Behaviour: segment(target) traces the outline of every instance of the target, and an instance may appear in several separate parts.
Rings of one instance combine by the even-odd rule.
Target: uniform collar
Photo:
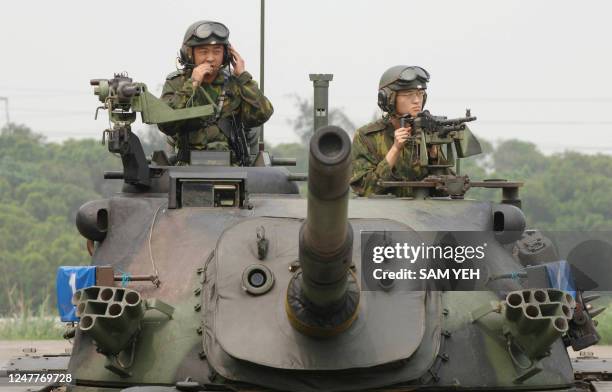
[[[382,124],[380,125],[384,126],[384,129],[385,131],[393,133],[395,130],[390,118],[391,117],[383,117],[381,121]]]

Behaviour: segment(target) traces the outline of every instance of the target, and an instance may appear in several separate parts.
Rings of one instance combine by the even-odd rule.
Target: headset
[[[233,58],[229,49],[232,45],[227,40],[229,36],[229,29],[223,24],[218,22],[202,20],[194,23],[188,28],[177,58],[179,64],[184,68],[193,69],[195,66],[193,55],[193,47],[200,46],[196,44],[188,45],[187,43],[194,38],[204,40],[201,45],[212,44],[222,44],[224,52],[221,66],[224,67],[230,65]],[[214,38],[218,38],[221,42],[217,42]],[[212,36],[213,40],[209,41]]]
[[[396,107],[395,108],[396,95],[396,91],[390,87],[392,85],[398,82],[406,71],[412,71],[413,75],[406,79],[406,82],[411,82],[419,78],[422,79],[425,86],[422,106],[425,106],[427,99],[426,84],[429,80],[430,75],[423,67],[409,66],[403,69],[393,81],[385,85],[378,90],[377,102],[380,109],[384,112],[391,113],[395,113]],[[398,67],[392,67],[395,68],[402,68]],[[405,86],[409,88],[411,87]]]
[[[384,87],[378,91],[377,103],[380,109],[384,112],[391,113],[395,113],[396,108],[395,107],[396,96],[396,92],[388,87]],[[425,91],[423,98],[422,108],[424,108],[427,100],[427,92]]]

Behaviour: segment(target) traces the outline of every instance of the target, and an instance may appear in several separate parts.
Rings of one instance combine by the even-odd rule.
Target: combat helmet
[[[426,90],[430,75],[424,68],[417,66],[397,65],[386,70],[382,75],[379,82],[378,101],[378,105],[384,112],[391,113],[395,113],[395,104],[396,92],[401,90],[412,89]],[[423,106],[424,106],[428,95],[425,94],[423,98]]]
[[[224,47],[223,65],[227,65],[230,63],[229,44],[229,29],[222,23],[214,21],[201,20],[192,24],[187,28],[179,54],[179,63],[186,67],[193,67],[194,61],[191,48],[202,45],[211,44],[222,44]]]

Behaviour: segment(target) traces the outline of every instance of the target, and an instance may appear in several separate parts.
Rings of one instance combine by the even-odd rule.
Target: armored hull
[[[104,368],[105,357],[97,353],[94,340],[78,331],[69,371],[76,380],[75,389],[98,386],[121,388],[139,385],[173,385],[188,378],[202,384],[222,383],[283,390],[317,391],[324,390],[356,390],[394,386],[398,389],[418,387],[435,388],[565,390],[573,386],[573,371],[563,343],[559,340],[552,345],[551,355],[541,360],[543,371],[521,383],[515,382],[521,371],[508,353],[507,342],[499,328],[502,316],[497,315],[474,322],[471,313],[492,301],[502,301],[504,293],[521,289],[516,282],[499,281],[488,292],[422,291],[362,291],[359,313],[354,323],[345,333],[326,339],[306,336],[292,328],[284,311],[287,286],[298,265],[300,228],[307,215],[306,201],[297,194],[249,193],[249,208],[195,207],[168,209],[168,193],[122,194],[108,200],[108,232],[93,254],[94,265],[112,265],[115,269],[134,275],[158,274],[162,284],[157,288],[148,283],[132,283],[128,286],[139,291],[143,298],[156,298],[174,306],[172,319],[156,312],[147,312],[136,342],[135,360],[128,378],[117,375]],[[388,198],[356,198],[348,203],[348,216],[354,239],[352,259],[356,273],[361,270],[361,231],[484,231],[492,229],[496,203],[445,199],[415,200]],[[246,290],[242,279],[244,271],[252,265],[264,265],[275,278],[272,287],[264,294],[254,295]],[[521,267],[501,244],[491,244],[498,248],[487,262],[492,274],[515,271]],[[269,244],[265,258],[259,259],[257,233],[263,227]],[[197,177],[207,178],[206,169],[201,169]],[[240,168],[243,173],[249,178],[251,168]],[[185,169],[193,176],[196,169]]]

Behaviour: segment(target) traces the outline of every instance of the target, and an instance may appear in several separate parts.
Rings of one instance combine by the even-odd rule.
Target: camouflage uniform
[[[394,127],[388,119],[384,118],[368,124],[358,129],[355,133],[352,146],[352,159],[353,171],[351,181],[352,188],[360,196],[368,196],[372,194],[379,194],[392,193],[399,197],[412,197],[412,189],[408,187],[388,188],[381,187],[377,184],[379,180],[394,181],[409,181],[420,180],[428,175],[427,168],[421,167],[416,157],[415,151],[408,142],[401,151],[395,166],[391,169],[385,157],[394,142]]]
[[[252,80],[251,74],[245,71],[238,77],[225,74],[223,69],[211,84],[204,84],[200,87],[207,92],[213,101],[217,104],[226,79],[226,95],[221,116],[222,118],[234,115],[240,118],[246,128],[259,126],[269,119],[273,112],[273,107],[267,98],[261,93],[256,82]],[[159,129],[169,136],[169,143],[174,147],[182,150],[182,138],[178,136],[183,132],[189,132],[189,149],[208,150],[230,150],[228,139],[214,122],[214,120],[192,119],[181,121],[159,124]],[[175,109],[185,108],[194,91],[190,70],[180,70],[169,74],[164,85],[161,98],[170,106]],[[199,87],[188,106],[198,106],[210,103]]]

